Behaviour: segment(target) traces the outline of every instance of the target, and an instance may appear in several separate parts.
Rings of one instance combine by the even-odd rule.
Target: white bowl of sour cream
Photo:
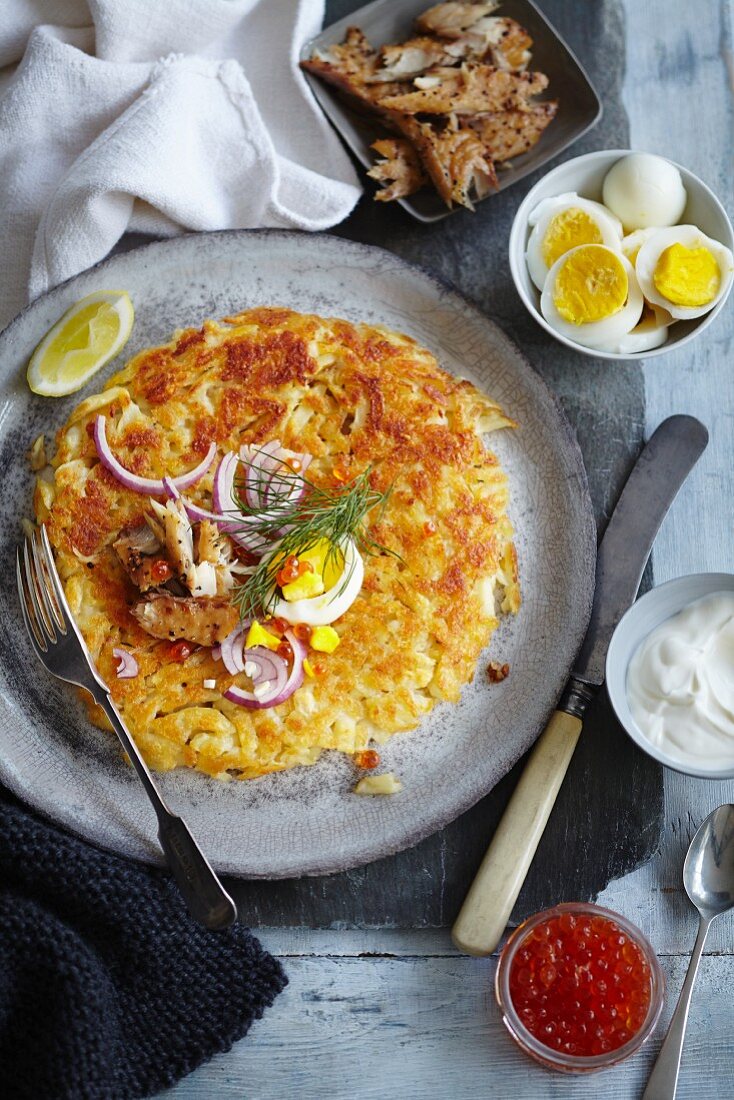
[[[722,779],[734,777],[734,574],[712,573],[680,577],[653,589],[638,600],[620,620],[609,646],[606,667],[607,689],[615,714],[631,738],[649,755],[670,768],[696,777]]]

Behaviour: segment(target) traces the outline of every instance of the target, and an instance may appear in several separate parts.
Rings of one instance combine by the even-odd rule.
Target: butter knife
[[[615,627],[636,596],[656,534],[677,493],[708,443],[708,431],[700,421],[688,415],[674,415],[661,423],[639,455],[606,528],[598,551],[595,594],[588,631],[557,709],[535,745],[453,927],[452,939],[463,953],[482,956],[491,954],[498,946],[552,810],[581,732],[585,710],[603,683],[606,652]]]

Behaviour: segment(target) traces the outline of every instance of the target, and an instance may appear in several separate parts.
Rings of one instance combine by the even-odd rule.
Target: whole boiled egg
[[[649,153],[633,153],[618,160],[607,173],[603,185],[603,202],[619,219],[627,231],[656,226],[665,227],[674,225],[680,220],[687,202],[687,194],[678,168],[663,158]]]
[[[575,248],[560,257],[550,269],[541,297],[541,312],[548,324],[565,337],[586,347],[602,349],[630,333],[639,322],[643,308],[643,298],[633,267],[621,253],[601,244],[585,244]]]
[[[533,227],[526,250],[526,260],[530,277],[538,289],[542,291],[549,271],[561,257],[575,247],[587,244],[602,244],[612,248],[619,248],[622,236],[622,227],[617,218],[600,204],[571,192],[543,200],[529,215],[528,224]]]
[[[727,247],[703,234],[697,227],[690,225],[678,225],[658,230],[644,242],[638,253],[635,265],[636,274],[644,296],[652,304],[667,309],[674,319],[694,319],[710,311],[726,293],[731,283],[734,272],[734,260],[731,252]]]

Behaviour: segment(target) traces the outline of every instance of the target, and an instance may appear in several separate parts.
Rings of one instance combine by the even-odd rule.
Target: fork
[[[35,652],[48,671],[58,678],[86,689],[103,709],[137,772],[158,819],[158,837],[169,867],[192,917],[209,929],[224,930],[237,920],[237,908],[181,817],[172,813],[160,793],[140,752],[109,695],[109,689],[100,676],[70,611],[59,579],[45,526],[41,525],[17,552],[17,580],[20,602],[26,627]]]

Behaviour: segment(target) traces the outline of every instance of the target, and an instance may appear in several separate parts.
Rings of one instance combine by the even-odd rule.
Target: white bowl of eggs
[[[611,150],[588,153],[558,166],[532,188],[517,211],[510,234],[509,255],[512,276],[523,303],[541,326],[559,341],[584,354],[611,360],[649,358],[682,346],[702,332],[722,309],[734,281],[734,231],[721,203],[702,181],[683,167],[654,154]]]

